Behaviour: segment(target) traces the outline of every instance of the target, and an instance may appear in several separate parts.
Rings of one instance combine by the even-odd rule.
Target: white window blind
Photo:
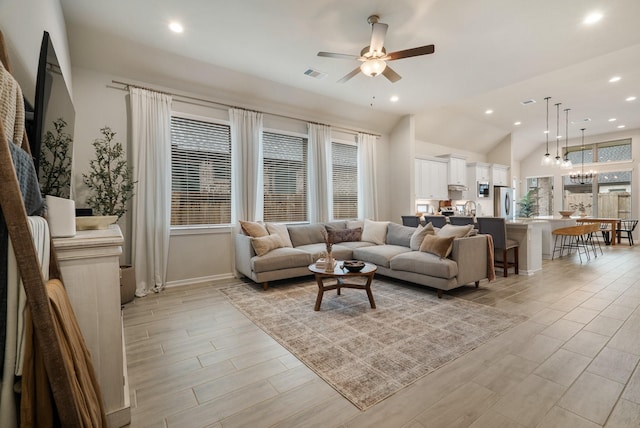
[[[333,219],[346,219],[357,218],[357,207],[358,203],[357,188],[357,146],[333,142],[332,145],[332,166],[333,174],[332,178],[333,188]]]
[[[230,127],[226,125],[174,116],[171,122],[172,187],[171,210],[171,226],[188,225],[229,224],[231,207],[231,148]]]
[[[264,161],[263,165],[264,185],[264,220],[274,222],[291,222],[308,221],[307,198],[307,142],[305,138],[267,132],[263,132],[263,155]]]

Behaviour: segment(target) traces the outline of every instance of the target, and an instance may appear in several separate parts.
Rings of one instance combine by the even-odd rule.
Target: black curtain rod
[[[143,89],[169,95],[173,97],[178,97],[178,100],[185,102],[184,100],[188,100],[198,102],[202,102],[228,108],[234,108],[249,111],[258,111],[249,109],[242,107],[196,97],[164,91],[136,84],[113,80],[112,81],[113,84],[122,85],[123,88],[106,85],[109,87],[114,89],[125,90],[125,91],[132,87]],[[375,136],[380,139],[382,135],[353,129],[341,127],[331,127],[334,129],[344,131],[355,134],[361,133]],[[269,113],[261,112],[264,114],[304,122],[320,124],[316,122],[295,117],[273,113]]]

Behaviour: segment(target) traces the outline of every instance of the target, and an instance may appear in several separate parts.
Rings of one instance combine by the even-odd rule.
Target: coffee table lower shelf
[[[351,272],[342,267],[342,261],[337,261],[336,265],[333,271],[327,271],[323,268],[317,268],[315,263],[308,266],[309,270],[314,274],[318,287],[318,293],[314,309],[316,311],[320,310],[324,292],[336,289],[339,296],[342,288],[362,289],[366,291],[372,309],[376,308],[374,298],[371,289],[371,284],[377,267],[373,264],[365,262],[364,268],[358,272]],[[346,282],[345,279],[359,277],[366,278],[366,283],[362,284]],[[331,284],[324,284],[327,279],[335,279],[335,283]]]

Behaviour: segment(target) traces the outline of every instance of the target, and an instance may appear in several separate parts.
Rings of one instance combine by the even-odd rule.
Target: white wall
[[[389,179],[389,184],[391,192],[389,197],[390,205],[389,217],[385,219],[399,223],[402,215],[412,214],[415,210],[415,132],[415,117],[412,115],[406,115],[401,118],[391,132],[390,138],[388,162],[391,173]]]
[[[37,69],[43,32],[48,31],[58,58],[63,75],[71,93],[71,64],[65,23],[60,4],[58,0],[1,0],[0,5],[0,29],[4,34],[10,58],[13,75],[20,84],[25,98],[32,104],[34,100]]]

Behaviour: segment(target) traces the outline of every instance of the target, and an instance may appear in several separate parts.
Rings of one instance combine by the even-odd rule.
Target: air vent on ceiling
[[[303,73],[306,75],[313,78],[320,79],[324,79],[326,76],[327,78],[327,73],[324,73],[314,69],[310,68],[309,68]]]
[[[581,123],[586,122],[591,122],[592,120],[592,119],[588,117],[586,118],[570,122],[573,124]]]
[[[521,101],[521,104],[526,106],[527,105],[528,105],[536,103],[537,102],[533,99],[526,99],[528,100]]]

